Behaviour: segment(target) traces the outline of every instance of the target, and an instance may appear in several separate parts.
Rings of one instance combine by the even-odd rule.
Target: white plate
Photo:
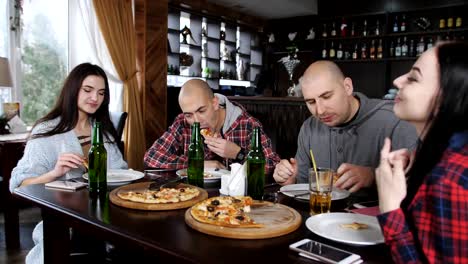
[[[287,196],[295,198],[302,201],[309,201],[309,193],[307,193],[309,189],[308,184],[289,184],[291,185],[287,185],[280,188],[280,192],[281,192]],[[341,189],[335,188],[333,188],[332,195],[332,200],[340,200],[349,197],[350,193],[349,191]],[[300,194],[305,193],[304,196]],[[300,195],[295,197],[294,197],[295,195]]]
[[[376,217],[358,214],[348,213],[326,213],[324,214],[320,214],[309,217],[306,222],[306,226],[309,230],[318,235],[334,241],[340,242],[353,245],[373,245],[383,243],[384,239],[380,226]],[[344,228],[339,225],[344,224],[351,224],[355,222],[361,223],[369,225],[367,229],[360,229],[356,230],[349,228]]]
[[[204,177],[204,181],[207,182],[216,181],[220,180],[222,175],[226,174],[230,174],[230,171],[223,169],[206,168],[204,171],[204,173],[211,175],[210,177]],[[176,171],[176,174],[181,177],[187,177],[187,169],[183,169]]]
[[[112,170],[108,170],[107,175],[107,183],[110,184],[122,184],[129,183],[136,180],[140,179],[144,177],[144,173],[143,173],[139,171],[131,170],[118,169],[114,169]],[[86,173],[81,176],[85,179],[88,180],[88,173]]]

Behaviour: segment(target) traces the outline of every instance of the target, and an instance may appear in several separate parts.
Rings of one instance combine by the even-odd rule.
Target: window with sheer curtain
[[[10,49],[12,53],[20,53],[20,71],[15,76],[19,84],[15,86],[17,96],[11,96],[5,100],[20,101],[22,109],[21,118],[30,125],[51,110],[62,87],[63,82],[70,70],[77,65],[84,62],[89,62],[100,65],[108,75],[111,88],[111,98],[110,111],[122,111],[122,83],[115,77],[113,66],[107,56],[105,44],[99,42],[100,33],[95,20],[92,5],[92,0],[71,0],[67,1],[45,0],[35,0],[33,1],[23,1],[21,18],[22,24],[20,43],[15,44],[20,48]],[[3,36],[3,25],[1,20],[0,24]],[[0,0],[0,6],[4,2],[9,0]],[[10,11],[15,9],[10,5]],[[7,32],[13,33],[7,27]]]

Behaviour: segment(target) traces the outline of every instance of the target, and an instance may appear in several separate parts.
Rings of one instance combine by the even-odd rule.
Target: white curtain
[[[107,49],[107,47],[100,31],[98,23],[95,14],[92,0],[79,0],[77,1],[69,1],[69,64],[70,70],[79,64],[85,62],[89,62],[100,66],[106,73],[109,79],[110,93],[110,111],[122,111],[123,107],[123,85],[118,76]]]

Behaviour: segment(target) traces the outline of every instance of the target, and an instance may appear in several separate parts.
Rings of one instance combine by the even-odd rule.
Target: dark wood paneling
[[[294,157],[297,149],[297,137],[304,120],[311,115],[302,99],[294,98],[278,98],[272,97],[268,98],[244,97],[229,97],[230,100],[235,101],[243,105],[249,113],[256,118],[262,123],[265,133],[269,136],[272,141],[273,149],[279,154],[282,159],[287,158]]]
[[[146,146],[147,148],[166,130],[167,126],[166,120],[167,116],[167,43],[168,13],[168,0],[162,0],[154,1],[148,0],[139,0],[135,2],[139,6],[134,10],[139,12],[136,16],[136,26],[143,26],[144,30],[138,29],[138,33],[140,43],[139,47],[144,50],[144,108],[146,136]],[[142,59],[141,52],[138,58]]]

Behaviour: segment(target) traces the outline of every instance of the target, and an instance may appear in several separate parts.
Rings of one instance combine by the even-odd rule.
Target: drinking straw
[[[320,192],[320,188],[318,175],[317,168],[315,160],[312,149],[310,149],[311,158],[313,166],[314,172],[315,172],[316,182],[317,192]]]

